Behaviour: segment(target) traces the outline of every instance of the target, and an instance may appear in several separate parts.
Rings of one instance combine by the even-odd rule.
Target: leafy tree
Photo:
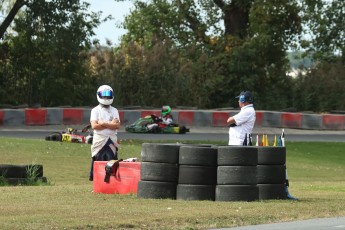
[[[17,34],[8,36],[3,44],[3,47],[8,47],[8,54],[6,58],[8,64],[8,68],[2,68],[0,72],[3,77],[3,83],[6,87],[7,92],[2,99],[14,104],[23,103],[31,104],[36,103],[40,103],[44,106],[71,105],[82,105],[90,103],[90,98],[94,93],[94,87],[88,73],[88,57],[87,53],[91,44],[90,38],[93,34],[93,30],[100,22],[98,13],[87,13],[88,4],[75,0],[68,1],[60,0],[47,1],[41,0],[28,1],[23,16],[16,18],[14,29]],[[7,95],[11,95],[11,97],[4,97]]]
[[[237,0],[202,0],[198,1],[188,0],[153,0],[149,1],[136,1],[135,8],[125,20],[124,27],[129,31],[122,39],[122,45],[134,42],[149,52],[158,43],[165,42],[170,45],[170,49],[164,49],[169,53],[178,53],[179,58],[175,67],[177,73],[188,62],[189,72],[186,79],[190,92],[195,92],[194,97],[190,98],[197,106],[205,108],[217,106],[225,106],[234,101],[233,97],[243,90],[252,90],[257,97],[256,103],[259,108],[278,108],[288,106],[290,102],[288,97],[290,89],[291,81],[286,75],[288,64],[285,53],[289,46],[295,42],[296,35],[301,32],[301,20],[298,14],[300,9],[297,1],[290,1],[276,0],[272,1],[256,0],[241,1]],[[146,64],[141,71],[146,72]]]
[[[345,63],[344,55],[345,47],[345,1],[341,0],[334,0],[330,1],[320,0],[305,0],[303,11],[303,20],[306,25],[306,35],[302,41],[302,47],[306,49],[307,54],[312,54],[316,60],[333,62],[335,59],[342,58]]]

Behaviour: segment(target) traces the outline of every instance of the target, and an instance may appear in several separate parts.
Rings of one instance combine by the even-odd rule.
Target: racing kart
[[[91,127],[91,125],[84,127],[80,133],[77,129],[69,128],[61,132],[54,132],[51,134],[45,137],[45,140],[50,141],[68,142],[71,143],[79,143],[92,144],[93,137],[93,133]]]
[[[177,134],[185,134],[186,132],[190,132],[190,129],[185,127],[186,126],[178,126],[180,125],[174,123],[169,125],[166,125],[160,122],[162,121],[157,116],[152,114],[153,115],[148,115],[144,117],[140,118],[130,125],[126,125],[125,129],[127,132],[136,133],[156,133]],[[159,125],[155,126],[151,129],[149,129],[147,125],[155,123]]]

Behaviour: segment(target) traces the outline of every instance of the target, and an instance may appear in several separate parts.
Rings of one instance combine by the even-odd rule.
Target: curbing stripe
[[[212,126],[212,112],[206,111],[195,111],[194,114],[194,120],[193,125],[199,127],[208,127]]]
[[[25,124],[28,125],[44,125],[46,124],[47,110],[45,109],[25,109]]]
[[[342,115],[323,115],[323,129],[341,130],[345,129],[344,128],[344,116]]]
[[[298,113],[291,113],[283,112],[281,116],[282,122],[282,127],[291,128],[301,128],[302,126],[302,114]]]
[[[321,115],[309,114],[303,114],[302,123],[302,129],[320,130],[322,129],[322,117]]]
[[[64,109],[63,110],[63,124],[66,125],[73,125],[82,124],[83,116],[83,109],[77,108],[66,108]]]
[[[194,118],[194,111],[179,111],[179,115],[178,124],[180,125],[189,126],[193,126],[194,122],[193,124]]]
[[[281,113],[279,112],[265,112],[264,115],[263,122],[263,126],[270,127],[282,127],[281,120]]]
[[[47,109],[47,113],[46,124],[49,125],[59,125],[63,124],[63,110],[60,108],[49,108]]]
[[[11,125],[16,126],[21,125],[25,125],[25,115],[23,110],[11,109],[5,109],[4,112],[4,125]]]
[[[22,109],[0,109],[0,126],[41,125],[76,125],[89,124],[91,108],[24,108]],[[256,111],[256,119],[255,126],[263,127],[290,128],[318,130],[345,130],[345,115],[323,114],[324,115],[268,111]],[[189,127],[227,127],[226,121],[228,117],[237,114],[239,110],[224,111],[198,110],[173,110],[172,113],[175,123]],[[132,124],[140,117],[152,114],[160,115],[160,110],[120,110],[119,112],[121,123],[124,125]]]
[[[4,111],[0,111],[0,126],[3,126],[4,124]]]

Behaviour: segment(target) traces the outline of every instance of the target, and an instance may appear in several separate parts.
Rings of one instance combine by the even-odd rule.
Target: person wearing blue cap
[[[230,116],[227,120],[227,124],[230,126],[229,131],[229,145],[248,145],[246,143],[247,136],[252,133],[256,118],[256,113],[253,104],[253,96],[251,92],[247,91],[243,91],[235,98],[238,98],[239,107],[241,108],[240,112],[233,116]]]

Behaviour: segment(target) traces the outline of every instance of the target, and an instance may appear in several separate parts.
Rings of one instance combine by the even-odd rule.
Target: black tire
[[[217,185],[216,187],[215,200],[218,201],[254,201],[259,200],[259,191],[257,186],[255,185]]]
[[[257,183],[260,184],[281,184],[285,183],[286,174],[284,165],[258,165],[257,168]]]
[[[151,162],[166,163],[177,164],[178,162],[180,145],[176,144],[169,144],[149,143],[143,143],[142,146],[141,158],[143,162]]]
[[[257,167],[255,166],[218,166],[217,173],[217,184],[220,185],[255,185],[257,184]]]
[[[213,185],[193,185],[179,184],[177,185],[176,198],[178,200],[210,200],[214,201],[215,199],[215,186]]]
[[[43,166],[41,165],[16,165],[4,164],[0,164],[0,176],[4,177],[5,178],[25,178],[33,176],[38,177],[42,177],[43,175]]]
[[[259,199],[261,200],[280,199],[280,200],[287,199],[287,194],[285,190],[285,184],[258,184],[259,192]]]
[[[147,181],[139,181],[138,184],[138,188],[137,197],[141,198],[156,199],[176,199],[176,192],[177,184],[172,182],[167,182]]]
[[[51,134],[45,137],[45,140],[50,141],[57,141],[61,142],[62,140],[62,134],[57,132],[52,134]]]
[[[210,166],[217,166],[217,149],[212,147],[196,146],[186,145],[180,147],[179,158],[179,164],[182,165],[191,165]]]
[[[30,181],[26,178],[6,178],[5,181],[8,185],[30,185]],[[40,181],[43,183],[47,183],[47,178],[45,177],[36,177],[38,178],[34,178],[34,180],[35,182]]]
[[[150,181],[174,182],[177,182],[178,178],[178,165],[176,164],[161,163],[151,162],[141,162],[141,168],[140,170],[141,180]]]
[[[178,183],[181,184],[203,185],[215,185],[217,182],[217,167],[203,166],[182,165],[179,165],[179,174]]]
[[[286,149],[285,147],[261,146],[262,147],[257,147],[258,151],[258,164],[261,165],[284,165],[286,162]]]
[[[258,154],[257,149],[256,147],[246,146],[219,146],[218,149],[218,166],[256,166],[258,163]]]

